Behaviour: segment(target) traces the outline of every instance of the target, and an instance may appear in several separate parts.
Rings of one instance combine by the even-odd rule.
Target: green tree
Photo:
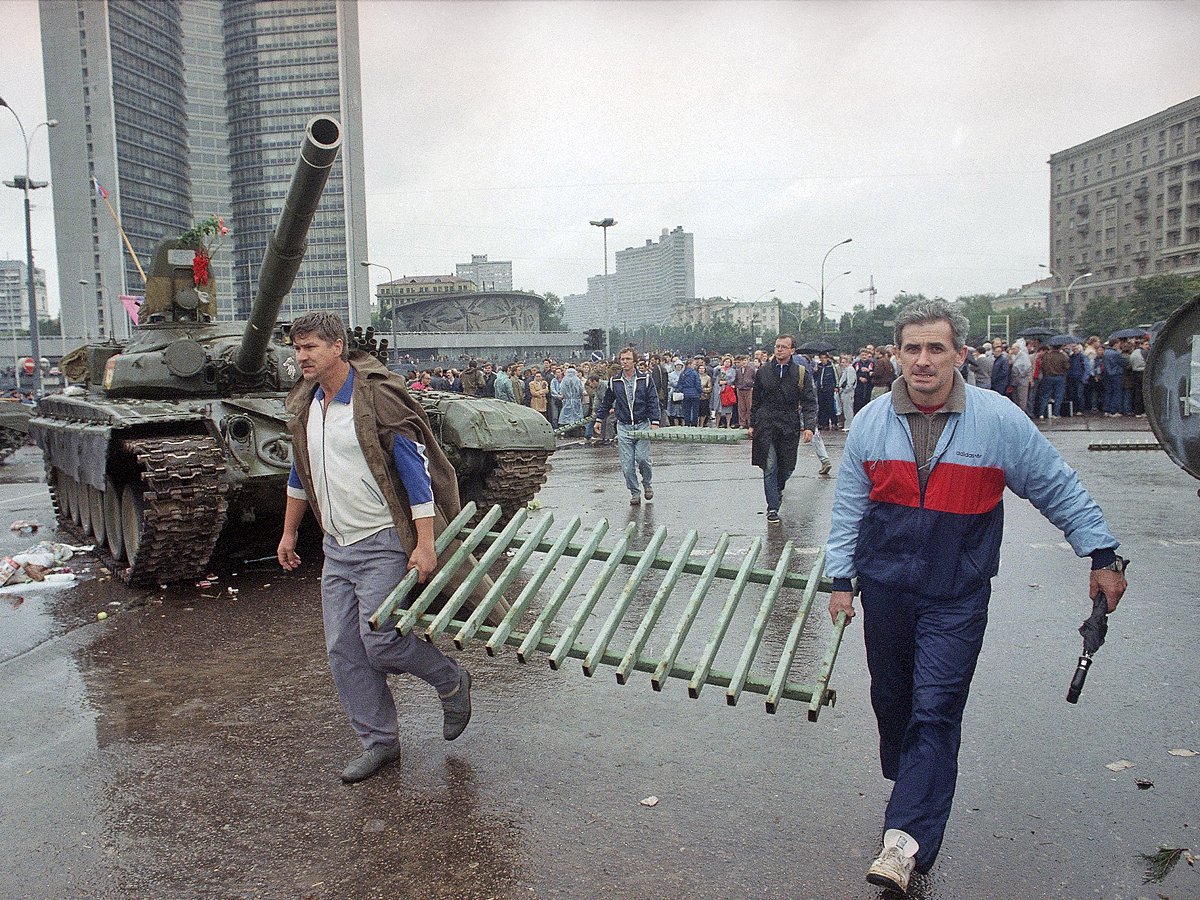
[[[39,335],[46,336],[60,336],[60,321],[58,317],[52,319],[39,319],[38,328]]]
[[[547,292],[539,297],[541,332],[559,332],[568,330],[563,317],[565,311],[561,298],[552,292]]]
[[[1137,325],[1149,325],[1166,318],[1187,301],[1200,294],[1200,277],[1185,277],[1173,274],[1165,274],[1137,280],[1128,299],[1131,317],[1130,327]]]
[[[1133,308],[1129,298],[1116,298],[1109,296],[1102,296],[1091,299],[1077,321],[1079,334],[1085,338],[1092,335],[1098,335],[1102,340],[1106,340],[1108,335],[1114,331],[1131,326],[1134,322]]]

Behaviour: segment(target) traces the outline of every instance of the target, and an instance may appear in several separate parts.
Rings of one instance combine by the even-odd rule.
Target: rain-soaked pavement
[[[879,898],[862,875],[875,848],[888,784],[879,776],[860,629],[851,626],[833,675],[840,702],[811,725],[796,702],[766,716],[756,695],[729,709],[717,688],[689,701],[681,680],[654,694],[644,674],[619,687],[606,669],[587,680],[574,660],[553,673],[540,657],[522,667],[511,651],[489,659],[476,644],[458,654],[475,673],[475,720],[459,742],[441,741],[439,704],[425,685],[395,678],[406,751],[402,762],[359,786],[343,786],[335,775],[357,747],[338,705],[323,656],[316,562],[310,554],[300,571],[286,576],[268,561],[225,572],[214,587],[134,591],[113,582],[84,558],[85,582],[69,589],[0,596],[0,777],[4,785],[0,831],[0,897],[390,897]],[[991,624],[966,715],[958,796],[939,864],[913,893],[924,898],[1200,897],[1200,871],[1181,862],[1162,884],[1143,885],[1141,853],[1165,844],[1200,850],[1200,759],[1171,756],[1172,748],[1199,749],[1196,591],[1200,578],[1197,484],[1160,453],[1088,453],[1089,440],[1148,440],[1146,433],[1064,431],[1051,436],[1102,503],[1132,562],[1131,585],[1077,707],[1062,699],[1079,651],[1078,624],[1086,613],[1086,567],[1027,503],[1009,495],[1003,565],[994,587]],[[631,510],[612,449],[565,448],[555,456],[541,511],[636,524],[639,545],[659,523],[669,526],[668,551],[694,526],[705,549],[727,530],[736,554],[764,535],[766,563],[774,564],[784,535],[800,549],[793,569],[805,572],[826,533],[834,481],[815,476],[815,458],[804,450],[777,529],[765,525],[758,470],[749,467],[747,446],[655,445],[655,502]],[[0,507],[11,519],[53,521],[36,451],[27,448],[0,470]],[[0,553],[16,553],[32,541],[0,528]],[[785,615],[766,638],[777,646],[790,623]],[[1135,766],[1116,773],[1104,766],[1124,758]],[[828,439],[836,462],[842,435]]]

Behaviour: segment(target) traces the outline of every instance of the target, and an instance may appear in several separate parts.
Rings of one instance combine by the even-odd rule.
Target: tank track
[[[476,502],[480,510],[471,524],[477,523],[492,505],[500,504],[502,511],[502,524],[507,522],[534,497],[547,478],[549,452],[542,450],[509,450],[493,452],[494,465],[484,479],[482,495]]]
[[[210,559],[225,522],[227,508],[224,455],[214,440],[205,436],[183,436],[157,439],[133,439],[122,442],[122,449],[137,462],[143,487],[144,506],[141,537],[136,558],[127,565],[114,559],[106,546],[97,543],[95,553],[130,585],[146,585],[201,578],[210,571]],[[48,477],[52,501],[61,526],[85,540],[91,540],[65,514],[52,477]]]
[[[0,462],[4,461],[16,451],[29,442],[29,438],[28,434],[12,429],[0,427]]]

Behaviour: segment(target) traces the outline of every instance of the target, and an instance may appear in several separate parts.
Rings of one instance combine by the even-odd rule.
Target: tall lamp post
[[[611,358],[610,345],[610,330],[611,324],[609,320],[613,312],[610,306],[612,298],[608,278],[607,229],[618,223],[611,216],[598,220],[590,220],[590,225],[600,227],[603,232],[604,270],[605,326],[604,330],[605,340],[605,351],[606,359]]]
[[[360,265],[367,268],[372,267],[376,267],[384,269],[388,274],[389,283],[394,280],[392,270],[387,265],[374,263],[368,260],[361,260]],[[390,318],[392,335],[396,334],[395,315],[395,302],[393,302]],[[377,301],[379,304],[381,317],[383,313],[382,302],[377,285]]]
[[[1070,290],[1077,282],[1087,277],[1091,277],[1093,273],[1089,272],[1083,273],[1077,276],[1069,282],[1064,279],[1045,264],[1039,264],[1039,267],[1045,269],[1058,281],[1060,285],[1064,285],[1064,302],[1063,307],[1064,323],[1064,331],[1069,330],[1070,324],[1068,320],[1072,314],[1072,310],[1069,301]]]
[[[830,247],[822,259],[821,270],[820,313],[819,326],[819,334],[823,339],[825,332],[825,317],[824,313],[825,301],[825,292],[826,284],[824,278],[824,271],[825,263],[828,257],[833,250],[840,246],[851,242],[853,238],[847,238]]]
[[[25,147],[25,174],[14,176],[13,180],[4,182],[6,185],[23,191],[26,239],[26,253],[28,288],[28,306],[29,310],[32,356],[34,364],[34,399],[40,399],[43,392],[40,343],[38,326],[31,226],[31,212],[30,191],[48,186],[48,182],[33,182],[30,177],[30,149],[32,140],[41,127],[51,128],[57,125],[57,120],[53,119],[40,123],[27,135],[19,116],[4,100],[0,98],[0,105],[10,110],[17,122]]]

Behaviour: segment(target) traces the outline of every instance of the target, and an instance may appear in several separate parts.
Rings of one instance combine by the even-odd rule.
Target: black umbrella
[[[1147,330],[1143,328],[1127,328],[1116,331],[1109,336],[1109,340],[1118,339],[1145,337]]]
[[[1018,337],[1022,337],[1043,338],[1055,335],[1055,330],[1044,326],[1034,326],[1025,329],[1018,333]]]
[[[823,340],[812,340],[806,342],[795,348],[796,352],[805,353],[822,353],[834,351],[835,347],[833,344]]]
[[[1108,629],[1108,606],[1105,592],[1099,591],[1094,601],[1092,613],[1079,627],[1079,632],[1083,638],[1083,652],[1078,661],[1077,667],[1067,693],[1066,701],[1073,704],[1077,703],[1095,652],[1103,645]],[[1122,560],[1127,566],[1128,560]]]
[[[1061,346],[1069,344],[1082,344],[1084,340],[1080,337],[1072,334],[1059,334],[1048,339],[1047,344],[1051,346]]]

